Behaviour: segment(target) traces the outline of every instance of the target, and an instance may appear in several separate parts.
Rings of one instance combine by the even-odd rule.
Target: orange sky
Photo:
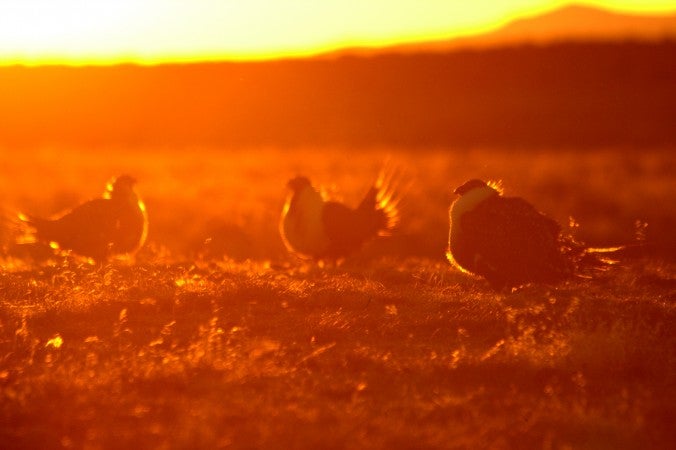
[[[454,37],[492,30],[514,18],[540,13],[572,3],[558,0],[483,0],[461,1],[435,0],[119,0],[1,0],[0,5],[0,65],[57,63],[78,64],[131,62],[148,63],[233,59],[238,60],[307,55],[349,46],[377,46]],[[598,0],[577,2],[627,12],[660,13],[676,11],[674,0]]]

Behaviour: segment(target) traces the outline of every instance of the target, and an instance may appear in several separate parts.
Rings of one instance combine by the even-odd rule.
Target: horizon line
[[[42,67],[97,68],[130,66],[140,67],[180,66],[222,64],[260,64],[280,62],[315,61],[328,61],[353,58],[364,59],[392,56],[410,57],[428,55],[446,55],[467,52],[485,52],[524,48],[545,48],[569,45],[624,45],[631,44],[660,45],[676,43],[676,34],[652,38],[631,36],[615,38],[581,38],[555,39],[546,42],[530,41],[509,42],[481,45],[465,45],[444,49],[422,48],[418,50],[403,51],[399,49],[400,44],[404,46],[437,42],[433,41],[412,42],[381,47],[368,45],[341,47],[327,51],[288,53],[279,56],[215,57],[191,57],[166,59],[162,57],[147,59],[128,59],[104,58],[81,61],[66,61],[58,59],[35,62],[7,62],[0,60],[0,68],[38,68]]]

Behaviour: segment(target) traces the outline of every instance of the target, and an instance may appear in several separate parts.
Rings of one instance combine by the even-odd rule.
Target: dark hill
[[[472,48],[477,49],[532,44],[548,45],[553,43],[570,42],[618,42],[630,40],[639,41],[658,41],[676,38],[676,14],[662,14],[658,15],[621,13],[585,5],[568,5],[548,12],[516,19],[493,31],[481,34],[434,41],[402,44],[383,48],[359,48],[339,50],[336,54],[354,54],[373,55],[384,52],[393,53],[419,53],[423,51],[438,52]]]
[[[126,145],[259,145],[331,144],[550,146],[630,146],[676,144],[676,42],[559,44],[546,47],[518,47],[476,51],[468,50],[442,54],[384,55],[369,58],[345,57],[332,60],[299,60],[252,63],[220,63],[187,65],[88,67],[0,67],[0,145],[68,144],[73,145],[121,144]]]

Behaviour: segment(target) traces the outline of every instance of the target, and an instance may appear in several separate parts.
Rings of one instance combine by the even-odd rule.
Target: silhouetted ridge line
[[[370,58],[347,57],[334,60],[302,60],[247,63],[219,63],[154,66],[0,68],[0,124],[0,145],[122,145],[126,146],[179,145],[372,145],[435,146],[485,145],[529,147],[656,146],[676,143],[676,85],[672,80],[676,69],[676,42],[656,44],[638,43],[610,44],[572,44],[417,55],[393,55]]]

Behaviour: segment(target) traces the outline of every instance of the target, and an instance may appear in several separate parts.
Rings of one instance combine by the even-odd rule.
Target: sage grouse
[[[461,270],[482,276],[496,289],[517,287],[529,283],[557,283],[578,274],[578,270],[584,267],[599,268],[614,261],[598,256],[603,253],[612,253],[623,247],[601,249],[589,248],[562,233],[560,224],[543,214],[522,198],[503,196],[500,188],[495,184],[473,179],[458,187],[454,193],[460,196],[450,206],[450,229],[447,256],[450,262]]]
[[[383,172],[355,209],[335,201],[326,200],[322,194],[314,188],[308,178],[299,175],[288,182],[290,193],[284,206],[280,223],[280,232],[285,245],[289,251],[305,259],[323,260],[337,262],[359,249],[364,243],[376,237],[390,234],[399,222],[398,201],[391,186],[393,178]]]
[[[115,255],[133,255],[144,243],[147,233],[148,222],[145,206],[134,190],[135,179],[127,175],[122,175],[109,182],[102,197],[88,201],[51,219],[46,219],[20,214],[19,218],[31,227],[34,240],[50,244],[52,247],[67,251],[102,262]]]

